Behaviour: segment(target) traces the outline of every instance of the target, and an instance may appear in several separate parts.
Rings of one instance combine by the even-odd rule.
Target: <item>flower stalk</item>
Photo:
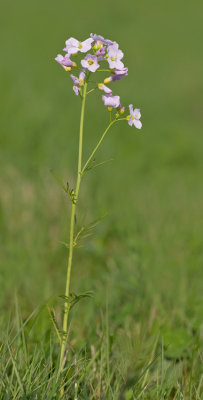
[[[69,245],[69,253],[67,271],[66,285],[65,292],[65,296],[66,300],[64,304],[63,330],[63,334],[61,347],[60,352],[60,370],[64,369],[63,368],[63,362],[65,350],[66,340],[68,332],[68,320],[70,308],[70,304],[68,301],[70,290],[70,284],[71,272],[73,252],[74,242],[73,244],[74,234],[74,230],[76,210],[77,205],[80,186],[82,176],[81,172],[82,160],[83,134],[84,126],[84,119],[85,107],[87,88],[88,83],[85,83],[83,93],[81,110],[80,125],[79,142],[78,161],[77,178],[75,194],[75,201],[72,201],[71,218],[70,224]]]

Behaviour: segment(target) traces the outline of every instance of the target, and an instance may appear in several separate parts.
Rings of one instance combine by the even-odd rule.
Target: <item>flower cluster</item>
[[[105,105],[110,112],[114,109],[116,110],[115,117],[116,118],[125,113],[125,107],[122,106],[120,102],[120,96],[116,95],[113,95],[112,89],[110,89],[108,85],[112,82],[119,80],[128,75],[128,68],[124,66],[123,60],[124,56],[123,52],[119,49],[119,45],[114,41],[108,40],[99,35],[94,34],[90,34],[91,37],[82,42],[72,37],[67,40],[66,39],[64,51],[66,53],[64,57],[59,53],[55,59],[66,71],[70,71],[74,68],[79,70],[79,78],[72,74],[70,75],[73,82],[73,89],[75,94],[82,96],[82,89],[86,81],[91,83],[90,77],[91,73],[100,72],[109,72],[109,76],[104,79],[103,82],[97,82],[95,87],[92,90],[98,89],[104,92],[102,99]],[[133,125],[137,128],[141,130],[142,124],[140,120],[141,114],[139,109],[133,109],[132,103],[129,107],[130,114],[125,117],[131,127]],[[87,53],[80,61],[80,66],[77,65],[75,61],[71,60],[71,56],[74,57],[80,53]]]

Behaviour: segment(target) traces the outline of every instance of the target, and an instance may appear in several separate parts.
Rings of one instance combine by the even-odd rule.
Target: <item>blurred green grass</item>
[[[136,324],[157,320],[160,326],[185,326],[192,331],[200,328],[202,308],[200,299],[202,293],[203,227],[202,148],[203,144],[202,123],[203,58],[201,45],[203,4],[200,0],[193,3],[184,0],[166,2],[156,1],[103,2],[97,6],[94,1],[78,2],[37,0],[33,2],[2,0],[0,7],[1,54],[0,79],[1,132],[0,137],[0,210],[1,258],[0,271],[2,315],[7,315],[8,308],[13,305],[13,293],[17,290],[25,315],[46,298],[63,292],[67,252],[59,243],[67,238],[69,211],[65,197],[48,171],[52,167],[59,175],[73,183],[75,178],[80,102],[73,94],[71,81],[54,60],[63,47],[64,41],[71,36],[84,40],[92,31],[117,41],[125,54],[125,63],[129,68],[129,77],[114,85],[116,93],[121,94],[122,104],[132,103],[142,111],[143,129],[141,133],[122,124],[113,129],[97,156],[98,160],[114,158],[112,162],[86,176],[81,192],[80,217],[88,221],[108,212],[108,216],[97,230],[96,235],[75,253],[72,286],[76,291],[90,289],[95,290],[95,300],[78,306],[74,321],[77,333],[84,339],[88,333],[94,336],[96,324],[100,317],[97,309],[105,308],[104,296],[108,295],[110,321],[113,326],[121,326],[124,331],[136,331]],[[88,101],[85,125],[85,140],[84,159],[92,148],[105,126],[108,117],[99,96],[92,96]]]

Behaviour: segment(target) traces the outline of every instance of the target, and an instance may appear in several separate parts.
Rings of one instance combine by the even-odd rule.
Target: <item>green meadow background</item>
[[[72,317],[71,339],[73,347],[97,345],[104,318],[108,313],[109,329],[114,341],[113,362],[121,361],[127,367],[133,363],[133,369],[145,357],[146,364],[149,359],[148,350],[157,336],[166,346],[166,357],[176,361],[195,352],[196,364],[200,366],[199,349],[202,336],[203,242],[203,173],[203,103],[202,99],[203,85],[202,21],[203,5],[202,0],[140,1],[96,1],[1,0],[0,9],[1,60],[0,67],[0,289],[1,331],[5,331],[17,295],[24,319],[28,316],[36,306],[64,292],[67,255],[68,251],[61,242],[67,241],[70,204],[50,172],[51,167],[64,181],[74,185],[77,162],[80,99],[73,94],[71,78],[53,59],[63,50],[65,40],[71,36],[84,40],[92,32],[117,41],[125,55],[125,64],[129,69],[129,75],[121,81],[111,84],[115,94],[119,94],[123,105],[132,104],[141,109],[143,128],[140,132],[124,123],[116,125],[106,139],[96,157],[98,162],[113,158],[111,162],[89,172],[82,183],[78,222],[87,223],[107,213],[94,232],[74,254],[72,289],[77,293],[93,289],[94,299],[85,300],[75,307]],[[100,92],[89,96],[86,109],[84,139],[84,161],[107,125],[108,114],[103,105]],[[40,340],[52,326],[45,311],[34,340]],[[58,316],[61,305],[57,303]]]

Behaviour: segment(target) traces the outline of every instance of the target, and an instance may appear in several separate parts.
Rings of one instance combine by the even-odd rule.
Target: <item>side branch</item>
[[[81,176],[83,175],[86,169],[93,158],[96,152],[100,146],[104,139],[104,138],[111,127],[115,122],[117,122],[116,118],[115,120],[111,121],[110,123],[104,132],[101,137],[91,154],[86,162],[83,167],[81,171]]]

